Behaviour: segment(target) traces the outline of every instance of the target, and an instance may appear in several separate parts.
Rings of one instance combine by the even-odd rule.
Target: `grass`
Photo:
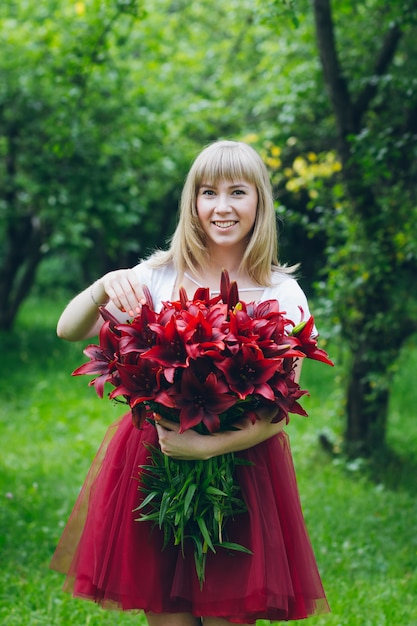
[[[109,423],[115,420],[119,411],[111,403],[99,400],[87,385],[87,377],[72,378],[68,375],[82,360],[82,344],[68,344],[55,338],[54,325],[61,307],[59,303],[31,301],[24,307],[15,332],[0,335],[2,350],[0,388],[2,401],[0,405],[1,450],[0,461],[0,623],[6,626],[65,625],[145,625],[141,615],[104,611],[92,603],[76,600],[61,591],[62,577],[48,569],[49,561],[89,465]],[[332,369],[318,363],[305,363],[302,382],[312,393],[303,403],[311,416],[307,419],[293,416],[289,429],[305,516],[332,611],[330,615],[314,617],[307,622],[313,626],[412,626],[416,624],[415,599],[417,595],[417,537],[415,531],[417,512],[417,391],[412,374],[417,370],[417,346],[415,340],[408,345],[399,365],[391,403],[388,437],[391,450],[382,464],[372,471],[362,459],[350,463],[329,456],[318,446],[318,434],[325,429],[337,442],[342,432],[343,368]]]

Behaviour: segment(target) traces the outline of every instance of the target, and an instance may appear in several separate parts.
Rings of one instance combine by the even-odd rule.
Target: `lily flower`
[[[333,366],[334,365],[325,351],[317,347],[317,340],[311,336],[312,334],[314,326],[314,320],[312,316],[306,321],[302,321],[298,326],[293,329],[292,334],[294,336],[300,341],[300,349],[308,358],[322,362]]]
[[[128,364],[118,363],[117,368],[120,380],[120,384],[112,391],[109,397],[112,399],[118,396],[124,396],[129,399],[129,404],[131,408],[135,407],[138,403],[143,403],[154,399],[161,387],[160,381],[161,375],[161,366],[157,363],[152,361],[138,358],[136,364]]]
[[[224,376],[232,391],[235,392],[240,399],[244,399],[249,395],[258,395],[267,400],[274,400],[274,393],[267,381],[276,373],[277,365],[275,361],[271,359],[265,359],[261,350],[252,344],[248,345],[244,344],[239,351],[231,357],[226,357],[222,361],[216,362],[216,367],[223,372]]]
[[[201,423],[204,424],[210,433],[217,431],[221,427],[219,415],[224,412],[236,403],[236,397],[229,394],[229,387],[224,381],[211,372],[204,381],[201,381],[190,368],[184,371],[181,381],[181,392],[177,399],[177,406],[180,410],[179,421],[180,419],[180,433]]]
[[[136,316],[130,324],[121,324],[116,327],[121,332],[121,337],[119,347],[121,355],[125,355],[131,352],[143,352],[147,350],[155,344],[155,333],[149,326],[157,321],[157,315],[146,303],[142,307],[140,315]]]
[[[155,332],[158,343],[146,351],[141,354],[141,358],[148,359],[152,359],[164,367],[164,376],[169,383],[173,382],[175,372],[177,368],[185,368],[187,365],[187,360],[188,356],[185,347],[183,338],[179,330],[175,316],[173,314],[165,325],[158,323],[149,324],[149,328]]]
[[[118,346],[119,338],[110,328],[112,321],[108,320],[102,326],[99,333],[99,345],[90,345],[85,348],[83,352],[91,360],[76,369],[72,372],[73,376],[88,374],[100,374],[89,382],[89,386],[94,386],[98,396],[103,398],[104,392],[104,386],[106,382],[117,383],[117,378],[115,374],[117,370],[116,366],[118,358]]]

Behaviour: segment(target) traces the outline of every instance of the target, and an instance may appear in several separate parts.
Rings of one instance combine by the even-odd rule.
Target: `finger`
[[[142,304],[146,301],[143,289],[142,284],[139,280],[136,273],[133,269],[128,272],[127,276],[130,286],[131,292],[134,298],[134,302]]]
[[[167,431],[163,428],[157,424],[156,423],[156,428],[157,432],[159,445],[161,450],[164,454],[167,454],[168,450],[167,445]]]
[[[104,285],[106,292],[117,308],[123,311],[127,311],[132,316],[139,311],[142,301],[144,301],[144,295],[141,285],[136,276],[136,273],[132,270],[118,270],[108,274],[108,278],[104,281]]]
[[[140,301],[140,297],[138,298],[136,294],[132,288],[132,286],[127,276],[124,276],[121,280],[117,288],[116,294],[120,302],[125,310],[133,317],[137,308],[139,307]]]
[[[168,430],[174,432],[178,432],[179,430],[179,424],[162,417],[163,416],[158,415],[158,418],[155,417],[157,424],[164,428],[166,430]]]
[[[113,271],[115,272],[110,272],[104,276],[102,280],[104,289],[106,293],[115,306],[120,310],[125,311],[124,292],[123,287],[121,284],[121,279],[122,273],[119,271]]]
[[[129,270],[124,277],[123,289],[126,302],[126,310],[133,316],[140,312],[141,306],[145,302],[145,298],[141,283],[140,283],[134,270]]]
[[[158,435],[158,438],[161,439],[166,431],[165,430],[165,429],[156,422],[155,424]]]

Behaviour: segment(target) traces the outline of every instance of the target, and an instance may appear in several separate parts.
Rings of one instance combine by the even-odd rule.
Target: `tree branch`
[[[356,208],[358,212],[366,216],[365,224],[371,224],[370,216],[378,211],[371,187],[365,184],[358,165],[351,157],[351,145],[348,137],[357,133],[359,129],[355,124],[354,109],[347,82],[343,74],[337,51],[331,6],[331,0],[312,0],[316,30],[316,36],[324,77],[329,93],[330,99],[336,119],[338,134],[338,151],[343,164],[343,175],[351,202],[351,206]]]
[[[336,117],[340,140],[341,145],[340,149],[341,157],[345,163],[349,156],[349,150],[346,141],[348,135],[354,132],[353,109],[351,98],[347,83],[344,77],[337,53],[330,0],[312,0],[316,29],[316,37],[325,81]]]
[[[383,75],[391,63],[397,49],[400,40],[402,36],[402,31],[399,25],[395,23],[390,26],[385,36],[374,66],[373,73],[362,91],[359,95],[353,107],[354,115],[354,122],[355,126],[359,127],[362,117],[367,110],[371,101],[377,93],[378,85],[378,81],[374,79]]]

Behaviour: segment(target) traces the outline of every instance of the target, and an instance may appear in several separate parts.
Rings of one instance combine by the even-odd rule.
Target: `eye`
[[[246,193],[244,189],[236,189],[233,191],[233,195],[245,195]]]
[[[215,195],[215,192],[211,189],[204,189],[199,193],[204,196],[211,196]]]

